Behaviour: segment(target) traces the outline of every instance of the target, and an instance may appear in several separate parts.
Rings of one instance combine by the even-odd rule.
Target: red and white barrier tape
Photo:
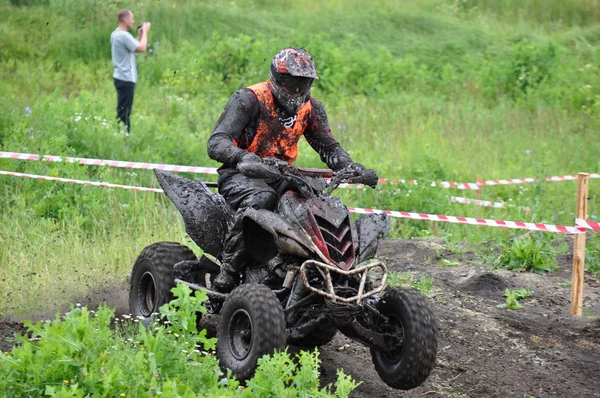
[[[561,181],[572,180],[576,180],[578,179],[578,175],[567,175],[563,176],[556,176],[548,177],[544,180],[549,181]],[[590,173],[588,178],[600,178],[600,174],[598,173]]]
[[[9,152],[4,152],[0,151],[0,158],[22,160],[30,160],[37,161],[77,163],[83,165],[104,166],[124,168],[143,169],[157,169],[176,172],[184,172],[204,174],[217,174],[217,168],[191,166],[175,165],[111,160],[67,157]],[[437,186],[445,188],[453,188],[463,190],[479,190],[483,186],[518,184],[529,183],[539,181],[535,178],[521,178],[519,179],[489,180],[473,183],[464,183],[445,181],[431,183],[431,186]],[[381,184],[398,183],[419,185],[418,180],[411,180],[380,178],[379,181]],[[566,175],[564,176],[554,176],[545,178],[546,181],[559,181],[576,180],[578,175]],[[600,173],[591,173],[588,178],[600,178]]]
[[[140,191],[153,192],[161,193],[164,192],[162,189],[141,187],[107,183],[105,182],[97,182],[80,180],[63,178],[46,176],[42,175],[28,174],[14,172],[2,171],[0,169],[0,175],[5,175],[9,176],[54,181],[70,183],[87,185],[104,187],[117,188]]]
[[[581,228],[590,229],[598,231],[600,231],[600,223],[598,222],[594,222],[581,219],[576,219],[576,226]]]
[[[372,213],[379,214],[384,213],[392,217],[445,222],[475,225],[479,225],[517,229],[521,229],[561,233],[570,233],[572,234],[585,233],[585,228],[537,223],[519,222],[514,221],[494,220],[476,218],[426,214],[422,213],[403,212],[387,210],[356,208],[352,208],[348,207],[349,211],[361,214],[368,214]]]
[[[538,180],[535,178],[522,178],[518,179],[512,179],[492,180],[482,181],[477,183],[478,185],[483,186],[505,185],[529,183],[535,182]]]
[[[347,207],[350,212],[362,214],[369,214],[373,213],[380,214],[384,213],[392,217],[445,222],[508,228],[517,229],[535,230],[539,231],[576,234],[579,233],[585,233],[587,227],[577,227],[561,226],[546,224],[521,222],[498,220],[492,220],[477,218],[461,217],[396,211]],[[40,175],[28,174],[14,172],[0,171],[0,175],[46,180],[95,186],[126,189],[131,190],[162,193],[163,189],[105,183],[107,182],[96,182],[54,177]]]
[[[0,158],[23,160],[40,160],[48,162],[58,162],[77,163],[83,165],[104,166],[124,168],[143,169],[157,169],[176,172],[183,172],[207,174],[217,174],[217,168],[189,166],[161,164],[155,163],[148,163],[110,160],[83,158],[79,158],[55,156],[8,152],[0,152]]]
[[[480,186],[476,183],[463,183],[451,182],[443,181],[436,184],[440,186],[440,187],[447,188],[453,188],[463,190],[479,190]]]
[[[473,199],[461,197],[451,196],[449,201],[464,204],[472,204],[486,207],[501,208],[506,208],[511,207],[516,208],[520,208],[529,213],[531,209],[528,207],[519,206],[511,204],[507,204],[503,202],[494,202],[482,200]]]

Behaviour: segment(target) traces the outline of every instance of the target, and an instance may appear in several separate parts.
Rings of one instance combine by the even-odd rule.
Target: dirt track
[[[517,273],[500,270],[490,273],[490,266],[474,264],[475,253],[464,253],[458,258],[447,250],[438,239],[421,240],[388,240],[381,243],[379,258],[386,260],[391,271],[400,272],[412,270],[416,276],[427,275],[433,277],[435,296],[429,300],[439,322],[440,336],[437,364],[429,379],[419,388],[406,392],[389,389],[378,377],[371,362],[369,351],[338,333],[333,342],[321,349],[323,384],[332,381],[338,367],[363,382],[353,397],[529,397],[600,397],[600,284],[592,279],[587,280],[584,289],[584,317],[570,316],[570,287],[566,285],[571,279],[571,258],[565,255],[558,259],[560,270],[548,275]],[[128,312],[126,286],[107,289],[80,301],[82,304],[95,305],[105,300],[120,313]],[[504,300],[504,288],[514,288],[527,287],[535,292],[533,297],[524,301],[525,310],[515,311],[497,308]],[[10,349],[9,337],[20,328],[18,323],[0,320],[0,350]],[[441,258],[460,260],[459,267],[436,265]],[[37,315],[33,319],[52,318],[55,310]]]

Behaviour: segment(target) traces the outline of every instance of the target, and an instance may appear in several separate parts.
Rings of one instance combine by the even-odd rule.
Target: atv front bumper
[[[301,266],[299,271],[305,287],[313,292],[325,297],[335,302],[355,303],[359,304],[367,298],[380,292],[385,288],[385,284],[387,277],[387,267],[381,262],[377,261],[346,271],[334,266],[313,260],[307,260]],[[356,276],[360,278],[357,294],[350,297],[343,297],[336,294],[332,279],[332,272],[346,276]],[[378,284],[372,289],[366,292],[365,289],[370,271],[377,268],[381,271],[381,278]],[[314,287],[309,279],[309,272],[313,269],[318,271],[323,279],[323,287]]]

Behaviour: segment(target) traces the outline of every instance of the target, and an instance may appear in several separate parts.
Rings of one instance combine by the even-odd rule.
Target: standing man
[[[113,76],[118,98],[117,105],[117,117],[127,128],[127,135],[130,135],[130,116],[133,104],[135,84],[137,80],[137,64],[135,52],[145,52],[147,47],[147,36],[151,26],[150,22],[144,22],[138,29],[138,36],[136,40],[129,32],[134,25],[134,15],[129,9],[123,9],[118,12],[118,26],[112,33],[110,38],[112,59],[114,68]]]

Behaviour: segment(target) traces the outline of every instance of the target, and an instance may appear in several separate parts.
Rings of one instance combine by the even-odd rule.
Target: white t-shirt
[[[136,48],[141,44],[129,33],[118,28],[112,32],[110,39],[111,45],[111,51],[114,70],[113,77],[120,80],[136,83],[137,81],[137,64],[135,52]]]

